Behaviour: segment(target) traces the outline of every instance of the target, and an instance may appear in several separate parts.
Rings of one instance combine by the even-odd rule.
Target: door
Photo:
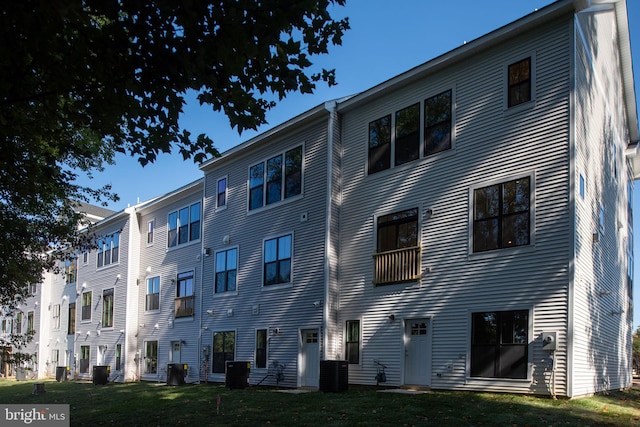
[[[300,363],[300,385],[303,387],[319,387],[319,336],[318,329],[305,329],[301,331],[302,345]]]
[[[179,341],[174,341],[172,342],[171,343],[171,347],[170,362],[173,363],[180,363],[181,361],[181,342]]]
[[[404,378],[404,384],[409,385],[430,386],[431,368],[430,335],[430,323],[429,319],[409,319],[405,321],[404,342],[405,357]]]

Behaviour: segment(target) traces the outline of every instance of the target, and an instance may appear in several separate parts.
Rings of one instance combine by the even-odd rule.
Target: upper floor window
[[[174,247],[178,245],[183,244],[200,239],[200,220],[201,216],[200,201],[191,205],[168,214],[168,247]]]
[[[119,262],[119,232],[114,233],[98,239],[97,266],[98,268]]]
[[[147,279],[147,284],[145,306],[145,310],[159,310],[160,282],[160,277],[153,277]]]
[[[16,334],[22,334],[22,328],[23,316],[23,312],[18,312],[16,316],[15,324]]]
[[[76,308],[76,302],[71,302],[73,303],[69,303],[68,312],[68,324],[67,335],[71,335],[75,334]]]
[[[76,259],[74,258],[75,259],[66,260],[65,263],[64,275],[65,277],[65,283],[68,284],[75,283],[76,279]]]
[[[193,271],[188,271],[190,272],[179,273],[177,277],[177,282],[175,303],[174,316],[175,318],[184,317],[189,317],[194,315],[194,275]]]
[[[27,333],[31,333],[35,332],[34,325],[34,311],[29,311],[27,314]]]
[[[83,321],[87,320],[91,320],[91,309],[92,297],[92,293],[93,292],[89,291],[87,292],[83,292],[82,294],[81,307],[81,320]]]
[[[32,295],[36,295],[37,293],[37,284],[35,283],[29,283],[28,288],[29,286],[29,294]]]
[[[302,194],[302,145],[295,148],[252,166],[249,171],[249,210],[253,210],[289,198]]]
[[[368,129],[368,173],[372,174],[397,166],[452,148],[452,91],[448,90],[424,100],[424,126],[422,134],[420,125],[421,105],[417,103],[396,111],[393,116],[389,114],[370,122]],[[423,145],[419,144],[422,136]]]
[[[60,327],[60,304],[56,304],[52,306],[53,329],[59,329]]]
[[[147,234],[147,245],[149,245],[153,244],[154,240],[155,222],[154,218],[153,220],[148,221]]]
[[[530,245],[530,201],[531,197],[530,190],[530,177],[526,177],[475,189],[473,195],[473,252],[480,252],[503,248],[526,245]]]
[[[509,65],[508,68],[508,107],[511,107],[525,103],[532,99],[532,64],[531,57],[527,58]]]
[[[102,320],[102,327],[113,327],[114,301],[114,288],[104,289],[102,296],[103,311]]]
[[[216,252],[216,260],[215,269],[216,273],[215,280],[215,292],[219,293],[236,290],[237,266],[237,248]]]
[[[396,283],[418,280],[420,273],[420,251],[418,242],[419,236],[418,209],[414,208],[378,217],[377,224],[377,251],[374,255],[374,285]]]
[[[225,207],[227,202],[227,177],[224,177],[217,180],[217,184],[216,186],[217,190],[216,201],[216,209],[219,209]]]
[[[291,283],[292,253],[292,234],[279,237],[267,240],[264,243],[264,286],[287,283]]]

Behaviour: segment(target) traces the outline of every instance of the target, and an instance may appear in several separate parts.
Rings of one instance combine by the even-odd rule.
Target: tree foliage
[[[90,174],[113,160],[115,152],[131,154],[143,165],[154,160],[159,153],[176,152],[197,162],[218,154],[211,139],[204,135],[195,136],[178,125],[187,94],[195,93],[199,102],[227,115],[231,126],[241,132],[265,124],[265,113],[290,92],[312,92],[319,81],[334,85],[334,70],[313,70],[312,56],[327,53],[329,46],[340,44],[349,20],[335,20],[329,15],[330,6],[343,5],[345,0],[8,0],[0,3],[0,141],[2,153],[0,168],[0,305],[25,296],[27,283],[40,281],[42,269],[53,266],[55,259],[48,255],[77,242],[77,216],[72,200],[104,202],[117,199],[109,187],[94,189],[74,184],[79,173]]]

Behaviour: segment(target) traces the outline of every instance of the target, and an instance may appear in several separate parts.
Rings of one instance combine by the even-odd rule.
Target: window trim
[[[306,167],[305,163],[306,146],[306,142],[302,141],[301,143],[293,144],[266,157],[261,160],[255,162],[251,162],[247,169],[247,177],[246,186],[247,190],[246,211],[248,215],[254,214],[278,206],[298,200],[304,197]],[[300,177],[300,193],[286,197],[286,183],[287,179],[286,164],[286,154],[299,148],[301,151]],[[280,199],[269,203],[267,202],[268,184],[268,161],[277,157],[281,155]],[[260,185],[262,193],[262,203],[259,207],[251,208],[251,169],[262,164],[262,184]]]
[[[360,365],[362,360],[362,333],[363,327],[361,318],[354,318],[352,319],[346,319],[344,325],[344,359],[347,360],[350,365]],[[358,358],[357,362],[351,362],[349,359],[348,343],[356,341],[348,341],[349,331],[349,322],[358,322],[358,337],[357,341],[358,347]]]
[[[216,335],[221,334],[225,334],[233,332],[234,336],[234,345],[232,358],[228,360],[235,360],[237,352],[238,340],[238,334],[237,329],[222,329],[214,331],[212,335],[211,346],[211,371],[210,371],[212,375],[224,375],[226,368],[226,363],[227,359],[224,359],[224,364],[222,372],[215,372],[215,363],[214,359],[215,351],[215,339]],[[222,353],[228,353],[227,351]]]
[[[378,175],[398,168],[402,168],[415,162],[434,161],[433,159],[453,152],[456,148],[456,88],[454,84],[439,87],[425,95],[421,95],[415,99],[408,101],[401,106],[388,109],[394,112],[388,113],[382,112],[375,118],[367,121],[366,130],[366,137],[365,176]],[[425,151],[425,122],[426,102],[431,99],[447,93],[450,92],[450,148],[448,149],[428,154]],[[419,116],[418,120],[419,132],[419,157],[398,165],[396,153],[397,143],[397,113],[415,106],[417,103],[419,106]],[[369,130],[372,123],[389,117],[390,122],[389,167],[371,172],[370,163],[371,156],[370,149],[370,135]]]
[[[268,369],[269,365],[268,361],[269,361],[269,327],[256,327],[254,330],[254,365],[255,369]],[[265,355],[264,357],[265,361],[264,366],[258,366],[258,331],[264,331],[265,335],[265,345],[264,349]]]
[[[536,68],[537,61],[535,52],[530,52],[530,53],[517,56],[510,59],[503,64],[503,82],[502,86],[503,94],[503,110],[506,116],[507,115],[519,112],[523,110],[529,109],[534,107],[536,103]],[[530,58],[530,100],[513,106],[509,106],[509,68],[510,66],[527,59]]]
[[[100,300],[102,307],[101,314],[100,325],[102,329],[113,329],[115,324],[115,288],[114,286],[102,289]],[[105,317],[105,291],[108,291],[111,290],[111,297],[112,301],[111,306],[111,325],[107,327],[104,323]]]
[[[239,246],[233,246],[227,248],[215,251],[214,256],[214,275],[213,292],[214,296],[218,296],[230,294],[238,294],[238,284],[239,260]],[[228,259],[227,252],[235,250],[236,254],[236,258],[235,260],[236,264],[235,273],[236,271],[235,282],[235,289],[231,290],[226,289],[226,281],[225,284],[225,290],[218,292],[217,287],[218,263],[217,265],[218,254],[225,252],[225,268],[224,272],[227,273],[232,270],[226,269],[226,263]]]
[[[98,247],[96,257],[96,269],[101,270],[114,265],[118,265],[120,261],[121,230],[105,234],[98,239]],[[105,254],[108,252],[109,256],[109,262],[105,263]],[[108,251],[105,248],[107,241],[110,242]],[[117,240],[117,246],[111,243]],[[117,259],[114,262],[114,253]],[[113,239],[115,235],[118,239]]]
[[[228,200],[228,193],[229,183],[228,174],[217,179],[216,182],[215,193],[216,191],[215,204],[215,212],[223,210],[227,208]],[[224,193],[219,192],[219,188],[220,182],[224,180],[225,183]],[[224,200],[224,204],[220,205],[219,201],[221,194],[224,194]]]
[[[533,320],[533,307],[529,306],[525,307],[521,306],[510,307],[500,306],[483,307],[471,308],[467,310],[467,346],[466,369],[466,377],[467,381],[497,382],[512,383],[523,383],[527,384],[531,382],[533,378],[533,364],[534,350],[533,346],[536,340],[534,335]],[[471,362],[473,331],[473,315],[476,313],[499,312],[515,312],[518,311],[526,311],[528,317],[527,322],[527,367],[526,378],[490,377],[471,376]]]
[[[154,245],[155,237],[155,230],[156,220],[157,219],[153,218],[147,221],[147,231],[146,246],[149,247]]]
[[[69,303],[67,311],[68,313],[67,330],[67,335],[75,335],[76,331],[76,319],[77,321],[76,314],[76,310],[77,304],[76,306],[76,302],[77,301],[69,302]],[[72,304],[73,306],[73,312],[72,309]]]
[[[51,308],[52,308],[52,328],[55,330],[59,330],[61,327],[61,304],[53,304]]]
[[[81,293],[80,297],[81,301],[81,323],[87,323],[92,321],[92,309],[93,299],[92,295],[93,291],[89,290],[90,291],[85,291]],[[89,304],[87,305],[83,305],[84,301],[83,295],[88,294],[90,295],[89,300]],[[88,307],[88,311],[89,315],[88,319],[83,318],[84,307]]]
[[[201,199],[181,206],[178,208],[167,213],[166,244],[166,250],[173,250],[200,242],[202,238],[203,220],[203,204]],[[185,242],[180,243],[180,229],[186,226],[181,224],[180,219],[180,212],[186,209],[188,214],[187,226],[187,238]],[[191,217],[192,210],[195,205],[199,205],[198,232],[198,238],[191,238],[194,227],[193,226],[194,222]],[[171,222],[170,218],[172,214],[176,214],[176,228],[171,229]],[[175,230],[175,244],[170,245],[171,239],[170,233]]]
[[[162,280],[160,275],[157,276],[149,277],[145,280],[145,304],[144,313],[152,313],[159,312],[161,307]],[[149,295],[154,295],[157,293],[148,293],[150,281],[157,278],[158,286],[158,308],[149,309],[147,305]]]
[[[524,173],[509,175],[504,175],[488,181],[484,181],[474,184],[469,187],[468,198],[468,256],[469,259],[482,258],[496,256],[495,254],[503,254],[505,250],[513,253],[530,251],[535,250],[536,244],[536,175],[534,171],[529,171]],[[478,252],[474,252],[474,192],[478,189],[517,180],[529,177],[529,223],[529,244],[525,245],[506,247],[490,250]]]
[[[295,236],[293,231],[291,231],[268,237],[262,240],[261,261],[262,277],[261,286],[262,290],[269,289],[276,289],[288,287],[292,287],[294,280],[294,266],[295,244]],[[272,284],[266,284],[265,263],[265,245],[267,241],[276,240],[290,235],[291,239],[290,268],[290,273],[289,282],[276,283]],[[277,257],[276,262],[281,261]]]
[[[144,368],[143,375],[157,375],[160,373],[159,370],[158,362],[160,351],[160,346],[158,340],[143,340],[144,356]],[[155,342],[155,372],[147,372],[148,368],[148,364],[147,359],[149,358],[148,353],[149,355],[148,349],[149,351],[148,345]]]

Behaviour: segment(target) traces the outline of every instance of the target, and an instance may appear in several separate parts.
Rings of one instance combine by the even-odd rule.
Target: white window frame
[[[238,246],[235,246],[224,249],[215,252],[214,265],[214,280],[213,287],[214,295],[237,294],[238,292],[238,284],[239,262],[239,250]],[[217,259],[219,253],[227,253],[232,250],[236,250],[236,265],[235,272],[236,270],[235,286],[235,290],[225,290],[221,292],[217,292],[217,276],[218,270]],[[228,258],[228,256],[225,256],[225,263]],[[225,272],[230,270],[227,270],[225,264]]]
[[[226,209],[228,202],[228,192],[229,182],[228,175],[224,175],[226,176],[221,177],[216,180],[215,195],[215,207],[216,211],[220,211]],[[220,196],[219,188],[220,182],[224,180],[225,184],[224,193],[225,202],[224,205],[219,205],[219,194]]]
[[[100,269],[107,268],[110,266],[119,264],[120,260],[120,231],[114,231],[103,236],[98,239],[98,244],[96,264],[98,270]],[[109,252],[109,263],[105,262],[105,254]],[[114,254],[116,254],[117,260],[113,259]],[[117,246],[113,242],[117,240]],[[109,248],[105,248],[108,244]],[[113,239],[115,235],[117,238]]]
[[[147,221],[147,226],[146,245],[147,247],[152,246],[153,246],[155,239],[155,225],[156,221],[155,218],[154,218]]]
[[[515,56],[511,58],[503,64],[503,82],[502,86],[503,94],[503,110],[505,115],[516,113],[534,107],[536,103],[536,69],[537,67],[536,52],[531,52],[526,54]],[[509,67],[514,64],[527,59],[527,57],[531,59],[530,79],[531,89],[531,98],[529,101],[510,107],[509,106]]]
[[[115,296],[116,290],[114,286],[102,289],[100,296],[100,301],[102,305],[100,324],[102,329],[113,329],[115,326]],[[105,307],[105,291],[112,289],[112,299],[111,322],[111,326],[107,326],[103,323],[104,321]]]
[[[167,214],[167,237],[166,244],[167,250],[171,250],[199,242],[202,238],[203,221],[202,200],[193,202],[172,211]],[[180,222],[180,212],[187,208],[189,217],[187,227],[187,239],[184,243],[179,241],[180,233],[180,228],[183,226]],[[191,239],[193,221],[191,216],[192,210],[195,205],[199,205],[199,214],[198,225],[199,229],[198,234],[198,238]],[[175,230],[176,234],[175,240],[175,244],[170,245],[170,240],[169,233],[175,229],[170,229],[171,224],[170,217],[172,214],[176,214],[176,226]]]
[[[56,329],[60,329],[61,320],[60,316],[61,310],[61,305],[59,304],[54,304],[52,307],[52,319],[53,329],[58,330]]]
[[[162,283],[161,276],[155,276],[145,279],[145,306],[144,311],[147,313],[151,312],[154,313],[160,311],[161,303],[161,299]],[[152,279],[157,279],[158,285],[158,308],[153,308],[151,309],[147,308],[147,295],[153,295],[156,293],[149,293],[150,280],[154,280]]]
[[[274,289],[278,289],[286,287],[292,287],[294,282],[294,267],[295,245],[295,236],[293,231],[289,232],[286,232],[263,239],[262,244],[261,258],[262,280],[262,290]],[[291,250],[290,259],[291,261],[289,282],[278,283],[269,285],[265,284],[266,277],[265,276],[265,244],[267,241],[279,239],[286,236],[291,236]],[[278,257],[275,262],[279,261]]]

